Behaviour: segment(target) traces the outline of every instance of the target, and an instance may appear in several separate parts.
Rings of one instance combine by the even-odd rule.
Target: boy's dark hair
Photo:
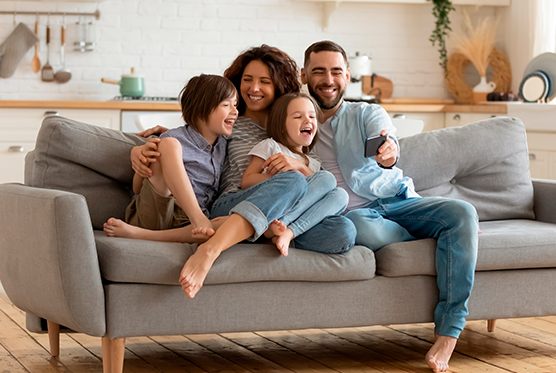
[[[303,98],[310,100],[314,107],[316,116],[316,123],[320,121],[322,114],[321,110],[315,99],[306,93],[298,92],[294,93],[289,93],[282,96],[277,100],[274,103],[268,118],[266,130],[269,136],[279,143],[287,147],[290,151],[303,157],[307,166],[309,161],[306,155],[312,150],[318,139],[318,131],[316,132],[312,142],[308,147],[303,147],[302,153],[298,152],[289,141],[288,135],[286,129],[287,110],[289,105],[294,99]]]
[[[270,77],[275,87],[275,100],[286,93],[293,92],[300,92],[301,86],[298,77],[298,70],[296,62],[287,54],[280,49],[263,44],[259,47],[253,47],[241,53],[224,72],[224,76],[232,81],[238,92],[240,92],[241,80],[246,66],[253,61],[262,61],[268,68],[270,73]],[[238,97],[238,112],[240,116],[245,113],[246,105],[240,93]]]
[[[199,121],[208,121],[209,115],[217,108],[220,103],[226,99],[238,95],[235,87],[229,79],[216,75],[201,74],[190,79],[180,93],[180,101],[182,112],[182,117],[186,123],[198,131]]]
[[[325,40],[323,41],[315,42],[306,49],[304,56],[304,68],[307,69],[310,63],[310,57],[311,53],[317,53],[325,51],[332,52],[337,52],[342,54],[344,60],[347,67],[349,67],[347,55],[344,49],[338,44],[332,41]]]

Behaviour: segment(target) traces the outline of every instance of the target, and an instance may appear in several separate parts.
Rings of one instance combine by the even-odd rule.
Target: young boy
[[[105,232],[109,236],[140,238],[141,231],[137,227],[155,230],[163,230],[187,226],[182,232],[181,242],[197,242],[197,236],[192,236],[191,231],[195,229],[206,236],[213,234],[215,226],[208,218],[210,208],[218,192],[220,174],[226,151],[226,141],[222,135],[230,135],[238,115],[237,107],[237,92],[233,84],[227,79],[220,76],[203,74],[191,79],[181,92],[182,115],[186,125],[164,132],[159,139],[152,139],[143,146],[138,148],[143,156],[149,157],[152,175],[148,176],[135,173],[133,181],[133,189],[136,195],[126,210],[125,220],[128,224],[118,219],[110,218],[104,225]],[[159,143],[157,152],[150,151],[155,143]]]

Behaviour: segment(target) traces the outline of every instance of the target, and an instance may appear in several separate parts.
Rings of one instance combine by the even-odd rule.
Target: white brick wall
[[[98,4],[102,19],[95,22],[97,48],[94,52],[84,53],[74,52],[72,46],[76,36],[75,17],[66,17],[68,28],[66,52],[66,62],[73,75],[69,83],[61,84],[40,81],[40,74],[33,73],[30,66],[34,49],[26,54],[13,77],[0,80],[0,100],[34,99],[39,100],[107,100],[119,94],[118,87],[99,82],[102,77],[117,79],[132,67],[146,78],[146,95],[176,96],[186,81],[191,77],[200,73],[222,73],[239,52],[251,46],[266,43],[283,49],[301,65],[305,48],[315,40],[330,39],[339,42],[350,55],[357,51],[372,55],[374,72],[394,80],[394,95],[400,97],[448,97],[444,87],[442,71],[438,64],[438,53],[428,40],[433,27],[432,5],[357,3],[342,3],[332,16],[328,30],[322,31],[322,3],[294,0],[108,0]],[[0,10],[94,12],[98,6],[94,3],[64,2],[0,1]],[[51,62],[55,70],[60,69],[60,25],[63,17],[53,15],[49,20],[52,25]],[[13,15],[0,15],[0,43],[13,31]],[[42,15],[40,57],[43,64],[46,60],[45,27],[47,17]],[[16,21],[25,23],[33,30],[35,17],[18,15]],[[454,26],[462,22],[460,7],[451,19]],[[482,12],[495,12],[486,6]]]

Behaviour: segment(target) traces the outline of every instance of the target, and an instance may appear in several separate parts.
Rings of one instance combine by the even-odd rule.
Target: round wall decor
[[[470,87],[465,81],[463,73],[464,68],[470,63],[469,59],[459,53],[452,53],[448,59],[445,80],[446,87],[449,93],[453,95],[457,102],[461,104],[473,104],[473,87]],[[509,61],[507,57],[494,47],[489,57],[490,61],[489,65],[493,71],[492,81],[496,84],[495,92],[508,92],[511,85],[511,69]]]

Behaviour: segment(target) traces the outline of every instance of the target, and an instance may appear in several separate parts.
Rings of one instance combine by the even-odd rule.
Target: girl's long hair
[[[295,93],[287,93],[275,101],[270,112],[266,128],[268,135],[281,144],[287,147],[290,151],[303,157],[306,165],[309,165],[309,160],[307,156],[318,140],[318,129],[310,145],[302,147],[302,152],[299,152],[290,142],[286,128],[287,112],[289,104],[295,99],[302,98],[309,100],[314,107],[318,124],[322,116],[322,113],[320,108],[316,101],[308,94],[300,92]]]

